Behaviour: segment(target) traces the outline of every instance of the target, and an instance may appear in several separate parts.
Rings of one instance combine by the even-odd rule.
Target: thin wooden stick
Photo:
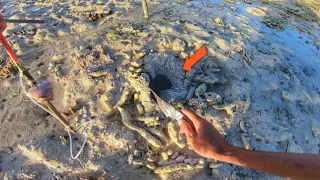
[[[1,21],[5,21],[9,23],[44,23],[44,20],[31,20],[17,19],[4,19],[0,20]]]
[[[142,0],[143,9],[144,13],[144,17],[145,19],[149,19],[148,9],[147,2],[146,0]]]

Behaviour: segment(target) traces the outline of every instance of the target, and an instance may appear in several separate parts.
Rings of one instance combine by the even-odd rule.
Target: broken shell
[[[182,52],[180,53],[180,57],[182,60],[186,60],[188,58],[188,54],[184,52]]]
[[[204,165],[205,164],[205,160],[203,159],[199,159],[198,162],[199,164]]]
[[[146,162],[146,167],[152,170],[156,169],[157,167],[158,166],[154,163],[150,162]]]
[[[244,148],[248,150],[251,149],[250,146],[250,144],[244,133],[241,133],[240,136],[241,136],[241,140],[244,146]]]
[[[230,10],[234,12],[238,9],[235,7],[230,7]]]
[[[205,98],[209,105],[220,104],[222,103],[222,99],[220,95],[214,92],[207,92],[203,94]]]
[[[175,159],[179,156],[179,152],[175,152],[171,157],[171,159]]]
[[[184,162],[185,163],[189,164],[194,165],[198,162],[197,161],[196,159],[192,159],[188,158],[189,159],[185,159]]]
[[[146,164],[146,162],[141,160],[133,160],[132,163],[132,165],[139,166],[145,166]]]
[[[133,151],[133,155],[136,156],[141,156],[142,155],[142,151],[136,149],[136,150]]]
[[[247,133],[247,131],[244,121],[240,121],[239,124],[241,130],[245,133]]]
[[[139,116],[141,117],[137,117],[136,119],[143,122],[147,123],[156,122],[154,121],[159,121],[160,117],[159,119],[159,116],[144,116],[146,117]]]
[[[113,75],[109,72],[111,71],[107,69],[101,69],[103,70],[99,70],[92,72],[88,73],[88,75],[94,78],[101,77],[101,76],[108,75],[109,77]]]
[[[184,161],[186,158],[186,156],[182,155],[179,156],[174,160],[178,163],[184,162]]]
[[[209,165],[209,168],[214,169],[216,169],[222,166],[224,164],[217,164],[213,163]]]
[[[204,94],[207,90],[207,85],[204,83],[202,83],[202,84],[198,86],[195,90],[195,95],[199,97],[200,95]]]
[[[139,93],[135,93],[134,96],[134,101],[139,101]]]
[[[148,157],[147,160],[147,161],[151,162],[155,162],[159,161],[160,157],[155,155],[152,155]]]
[[[167,153],[168,157],[169,156],[173,155],[173,151],[172,150],[168,150]]]
[[[169,158],[167,154],[168,153],[162,152],[161,155],[161,160],[163,161],[167,161]]]
[[[181,163],[177,163],[179,164],[173,164],[160,167],[156,168],[154,171],[154,173],[158,174],[167,173],[173,172],[179,170],[190,170],[194,169],[194,166],[193,166],[189,164]]]
[[[128,157],[128,161],[127,159],[128,163],[129,164],[131,165],[133,161],[133,154],[130,154]]]
[[[182,148],[186,145],[184,144],[183,144],[179,138],[179,132],[178,128],[179,129],[175,123],[172,122],[174,121],[170,121],[168,124],[168,132],[169,136],[171,139],[178,147]]]
[[[128,70],[132,72],[136,71],[135,70],[135,68],[133,67],[129,67],[129,69]]]
[[[142,59],[138,59],[140,60],[136,60],[131,63],[132,66],[137,68],[141,67],[144,63]]]
[[[141,68],[139,68],[134,70],[136,71],[134,72],[138,73],[142,73],[143,71],[143,69]]]
[[[136,103],[136,107],[139,114],[142,115],[144,114],[144,109],[141,103],[137,102]]]
[[[153,136],[148,132],[142,128],[139,127],[132,124],[132,119],[131,115],[128,111],[123,109],[124,108],[118,107],[118,109],[121,115],[123,124],[129,128],[130,129],[138,132],[148,143],[157,148],[161,148],[163,145],[158,139]]]

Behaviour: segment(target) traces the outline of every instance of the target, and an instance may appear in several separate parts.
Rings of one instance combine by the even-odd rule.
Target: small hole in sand
[[[6,99],[2,99],[1,102],[6,102],[7,100]]]
[[[158,74],[154,79],[151,79],[150,83],[150,87],[156,94],[160,95],[160,92],[171,88],[172,86],[172,84],[170,80],[164,75],[162,75]]]
[[[23,136],[19,134],[18,133],[17,137],[20,138]]]

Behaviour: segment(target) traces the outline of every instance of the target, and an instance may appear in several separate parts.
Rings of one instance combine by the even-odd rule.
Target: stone
[[[180,39],[176,38],[170,45],[171,49],[174,51],[178,52],[182,52],[184,51],[186,47],[186,43]]]
[[[311,129],[314,136],[318,136],[320,133],[320,120],[313,119],[312,121],[311,119]]]
[[[290,153],[301,153],[301,154],[303,153],[303,149],[292,140],[289,140],[288,143],[287,152]]]
[[[203,95],[207,90],[207,85],[204,83],[201,84],[197,87],[195,91],[195,95],[198,97],[200,97],[200,95]]]
[[[196,82],[209,84],[207,85],[213,85],[217,83],[218,81],[219,83],[219,77],[218,79],[217,75],[213,74],[208,75],[202,74],[198,74],[200,75],[197,75],[192,79]]]
[[[222,103],[222,99],[220,95],[214,92],[207,92],[203,94],[205,99],[208,103],[209,105],[213,105],[220,104]]]

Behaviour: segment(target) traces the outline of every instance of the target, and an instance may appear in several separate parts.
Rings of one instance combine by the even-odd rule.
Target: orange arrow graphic
[[[207,53],[206,47],[203,45],[200,49],[189,58],[187,58],[183,67],[184,70],[191,71],[192,69],[191,67],[204,57]]]

